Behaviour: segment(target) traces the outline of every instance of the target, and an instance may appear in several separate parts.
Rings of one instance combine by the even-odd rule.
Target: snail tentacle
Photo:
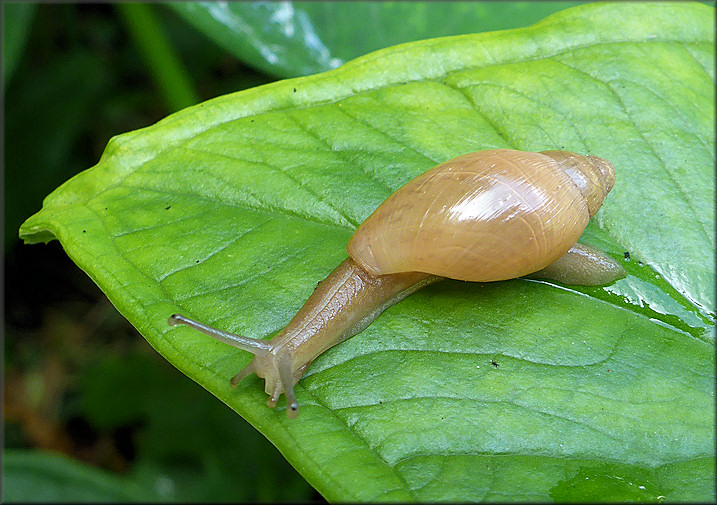
[[[296,417],[298,414],[298,404],[294,392],[294,383],[291,365],[291,358],[289,354],[284,354],[279,357],[278,368],[282,388],[287,400],[287,417],[292,418]]]
[[[256,355],[265,355],[272,349],[272,345],[265,341],[243,336],[217,329],[186,317],[180,314],[173,314],[168,320],[169,326],[175,326],[178,324],[183,324],[223,342],[227,344],[252,353]]]
[[[236,374],[230,381],[230,385],[232,388],[236,388],[239,382],[246,377],[256,372],[253,360],[245,367]]]

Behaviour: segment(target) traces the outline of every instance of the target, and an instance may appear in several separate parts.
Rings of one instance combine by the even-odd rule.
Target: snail
[[[245,337],[219,330],[177,314],[169,318],[169,325],[183,324],[255,355],[252,361],[230,380],[231,387],[253,372],[265,380],[268,407],[275,407],[282,392],[287,398],[287,416],[293,418],[299,413],[294,387],[314,359],[331,347],[361,332],[388,307],[421,288],[445,278],[477,282],[499,281],[528,275],[555,280],[568,284],[601,285],[610,283],[626,275],[622,267],[603,252],[577,242],[589,220],[599,209],[615,181],[614,166],[608,161],[595,156],[585,156],[565,151],[526,152],[502,149],[495,149],[466,154],[440,164],[409,182],[390,196],[356,230],[347,245],[348,258],[319,283],[305,304],[283,330],[269,341]]]

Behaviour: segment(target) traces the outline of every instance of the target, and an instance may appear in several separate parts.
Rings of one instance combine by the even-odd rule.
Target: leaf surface
[[[429,40],[381,50],[323,74],[283,81],[211,100],[173,115],[151,127],[113,138],[97,166],[69,180],[46,199],[43,209],[24,224],[20,234],[28,243],[58,238],[72,259],[92,277],[117,307],[163,356],[247,419],[279,448],[293,466],[329,500],[558,500],[709,500],[714,496],[714,9],[701,4],[594,4],[567,10],[525,29]],[[298,385],[301,416],[286,420],[283,400],[276,410],[266,409],[263,382],[252,376],[232,391],[227,382],[251,357],[186,328],[166,326],[167,317],[175,311],[247,337],[267,338],[281,330],[323,277],[346,256],[345,245],[353,230],[396,188],[438,163],[469,151],[503,147],[525,150],[565,149],[609,158],[616,167],[618,183],[582,238],[622,260],[630,276],[606,288],[578,288],[521,279],[487,284],[447,281],[428,287],[392,307],[362,333],[318,357]]]

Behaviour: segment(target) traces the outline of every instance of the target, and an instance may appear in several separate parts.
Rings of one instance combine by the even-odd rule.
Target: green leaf
[[[383,2],[348,1],[342,2],[308,1],[288,2],[174,2],[166,4],[176,11],[188,22],[242,60],[266,72],[282,77],[295,77],[329,70],[359,56],[378,49],[401,43],[436,37],[505,29],[527,26],[557,11],[581,3],[576,2]]]
[[[54,503],[63,502],[146,502],[155,501],[160,497],[155,493],[144,488],[127,479],[115,476],[75,460],[54,454],[36,451],[6,450],[3,454],[3,502],[50,502]]]
[[[164,357],[243,416],[273,442],[297,470],[329,500],[562,500],[708,500],[714,498],[714,25],[714,8],[698,4],[598,4],[566,10],[526,29],[423,41],[378,51],[323,74],[279,82],[211,100],[171,116],[151,127],[113,138],[98,165],[68,181],[45,200],[43,210],[25,222],[20,235],[30,243],[58,238],[69,255]],[[448,281],[431,286],[390,308],[365,331],[318,357],[296,387],[302,415],[288,421],[283,406],[268,410],[262,381],[252,376],[232,391],[227,381],[251,356],[184,327],[170,328],[165,321],[174,311],[250,337],[268,338],[286,324],[322,278],[345,257],[345,245],[356,225],[396,188],[437,163],[466,152],[497,147],[536,150],[559,148],[603,156],[614,162],[619,182],[583,237],[622,260],[630,276],[606,288],[577,288],[520,279],[486,285]]]

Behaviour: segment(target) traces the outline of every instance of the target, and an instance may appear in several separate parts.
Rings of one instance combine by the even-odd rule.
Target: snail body
[[[389,197],[359,227],[349,241],[347,248],[349,256],[318,286],[298,313],[283,330],[269,341],[249,338],[221,331],[176,314],[170,317],[169,325],[185,324],[227,343],[255,354],[255,358],[230,381],[232,386],[253,372],[264,379],[269,407],[275,407],[282,392],[287,396],[289,418],[298,414],[298,407],[293,388],[313,360],[326,350],[360,332],[388,307],[426,285],[448,278],[467,281],[488,282],[530,275],[572,284],[593,285],[607,284],[626,275],[621,266],[602,252],[577,242],[589,220],[599,209],[616,180],[612,163],[601,158],[560,151],[536,153],[497,149],[466,154],[443,163],[412,180]]]

